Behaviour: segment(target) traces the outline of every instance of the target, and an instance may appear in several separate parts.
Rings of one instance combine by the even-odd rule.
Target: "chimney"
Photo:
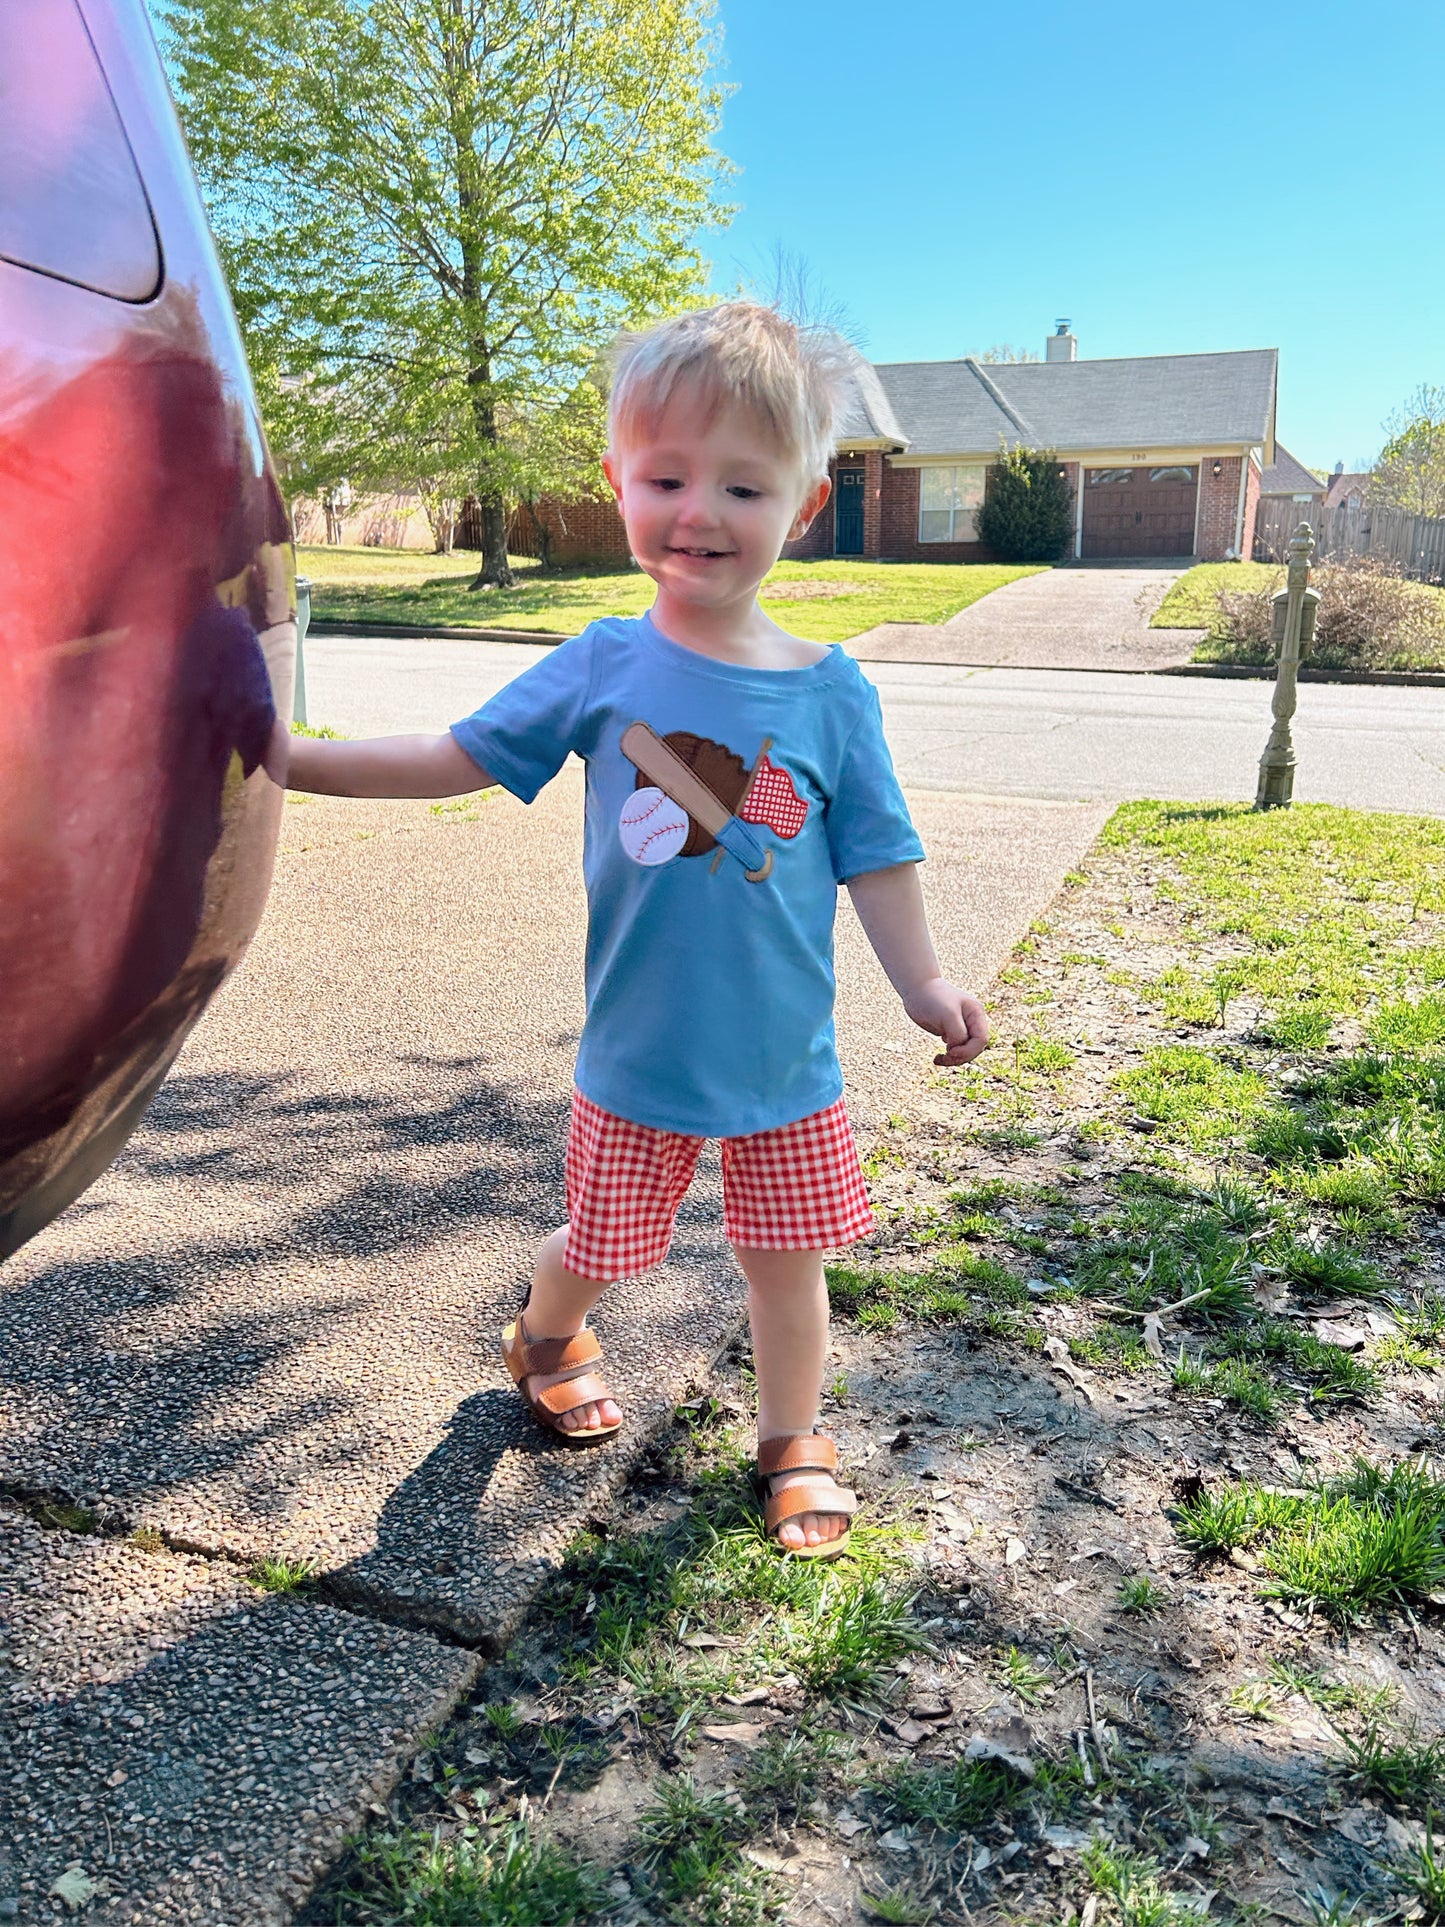
[[[1077,358],[1077,339],[1070,331],[1070,320],[1066,317],[1058,319],[1055,334],[1046,338],[1046,362],[1073,361]]]
[[[1336,462],[1334,472],[1337,475],[1344,473],[1344,465],[1342,460]]]

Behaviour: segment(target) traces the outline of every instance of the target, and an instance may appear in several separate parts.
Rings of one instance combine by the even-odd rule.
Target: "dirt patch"
[[[841,581],[808,581],[781,582],[766,585],[759,591],[761,599],[800,601],[834,598],[844,596],[866,596],[881,593],[878,589],[870,585]]]

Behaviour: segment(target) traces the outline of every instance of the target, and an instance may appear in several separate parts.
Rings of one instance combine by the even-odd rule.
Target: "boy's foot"
[[[540,1424],[585,1444],[610,1436],[622,1423],[622,1411],[593,1367],[601,1360],[601,1349],[590,1330],[559,1337],[540,1337],[526,1328],[521,1314],[502,1334],[503,1357],[526,1402]]]
[[[603,1380],[593,1372],[569,1379],[566,1373],[545,1374],[538,1373],[527,1376],[524,1385],[525,1396],[535,1401],[540,1393],[554,1385],[567,1382],[573,1392],[590,1402],[573,1408],[557,1416],[555,1422],[559,1429],[570,1431],[619,1425],[623,1416],[620,1407],[610,1394]]]
[[[779,1544],[789,1550],[797,1550],[805,1546],[822,1545],[845,1535],[849,1529],[849,1518],[837,1513],[809,1512],[781,1522],[773,1535]],[[815,1482],[817,1474],[800,1473],[775,1475],[769,1482],[770,1493],[778,1497],[795,1484]]]
[[[832,1439],[817,1433],[776,1437],[759,1443],[758,1469],[765,1496],[765,1528],[781,1551],[800,1557],[834,1557],[846,1548],[857,1503],[855,1495],[836,1481],[837,1449]]]

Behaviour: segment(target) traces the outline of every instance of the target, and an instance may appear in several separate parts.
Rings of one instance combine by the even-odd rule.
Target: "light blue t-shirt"
[[[577,1088],[602,1109],[641,1124],[700,1137],[742,1136],[779,1127],[831,1105],[843,1091],[833,1032],[833,931],[839,882],[923,857],[883,739],[879,699],[853,659],[836,647],[812,666],[769,672],[719,662],[674,643],[646,617],[598,620],[513,681],[451,733],[474,761],[524,802],[530,802],[574,751],[587,765],[584,870],[589,906],[586,970],[587,1015],[576,1066]],[[668,793],[677,781],[669,749],[732,815],[716,839]]]

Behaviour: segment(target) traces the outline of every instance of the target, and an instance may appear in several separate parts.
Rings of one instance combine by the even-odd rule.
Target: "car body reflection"
[[[269,883],[283,794],[267,770],[289,710],[295,654],[294,564],[288,518],[264,445],[240,341],[141,0],[6,0],[7,43],[0,80],[0,1095],[0,1257],[9,1253],[73,1199],[120,1149],[209,998],[238,960],[258,923]]]

